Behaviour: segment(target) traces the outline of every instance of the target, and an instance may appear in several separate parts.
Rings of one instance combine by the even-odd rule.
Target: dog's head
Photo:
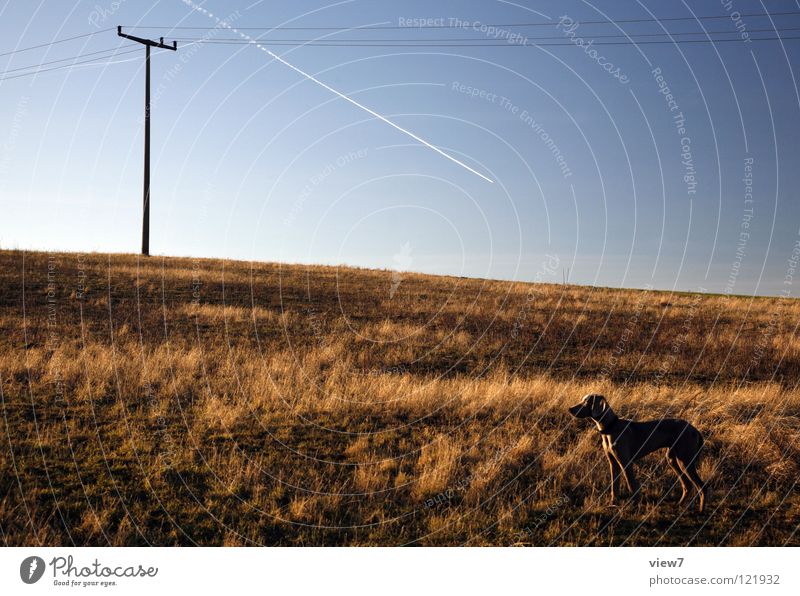
[[[569,409],[570,414],[578,418],[591,418],[595,420],[601,419],[609,407],[604,397],[598,394],[586,394],[579,403]]]

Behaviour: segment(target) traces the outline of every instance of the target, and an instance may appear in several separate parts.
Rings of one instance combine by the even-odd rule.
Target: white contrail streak
[[[323,82],[290,63],[281,57],[239,31],[224,21],[218,18],[202,7],[189,0],[182,0],[195,10],[202,12],[215,19],[217,23],[233,31],[248,40],[271,57],[313,82],[391,126],[448,159],[492,184],[492,180],[459,160],[408,130],[400,126],[383,116]]]
[[[296,67],[268,49],[261,47],[262,50],[275,59],[312,81],[354,105],[393,127],[440,154],[444,157],[489,182],[493,184],[492,180],[435,146],[376,112],[326,84],[313,76]]]

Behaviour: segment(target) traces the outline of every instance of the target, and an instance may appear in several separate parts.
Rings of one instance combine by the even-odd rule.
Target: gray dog
[[[632,497],[637,495],[640,487],[633,472],[633,463],[640,458],[658,449],[665,448],[667,462],[678,476],[682,489],[681,504],[687,498],[691,485],[697,490],[699,498],[699,512],[703,511],[707,495],[704,483],[696,471],[697,460],[704,441],[700,432],[687,421],[679,419],[665,419],[642,422],[621,419],[613,412],[602,395],[588,394],[577,404],[568,410],[576,418],[592,418],[602,438],[603,448],[611,469],[611,498],[614,503],[619,492],[619,476],[623,477]]]

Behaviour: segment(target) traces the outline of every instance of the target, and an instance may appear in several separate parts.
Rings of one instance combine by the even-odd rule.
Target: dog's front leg
[[[621,436],[614,445],[614,449],[612,452],[622,470],[622,474],[630,494],[630,500],[638,499],[640,486],[635,476],[633,468],[634,460],[634,456],[627,443],[630,441],[623,441]]]
[[[629,461],[625,463],[619,462],[621,463],[622,471],[626,484],[630,492],[630,499],[633,500],[637,499],[639,495],[640,484],[636,478],[633,469],[633,461]]]
[[[619,494],[619,480],[621,472],[621,467],[617,461],[611,453],[605,452],[609,463],[611,476],[611,503],[615,505]]]

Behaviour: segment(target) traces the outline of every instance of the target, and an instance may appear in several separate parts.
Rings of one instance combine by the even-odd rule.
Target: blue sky
[[[179,43],[179,51],[153,55],[151,253],[290,262],[343,264],[506,279],[560,281],[561,275],[540,274],[548,255],[556,255],[574,283],[754,294],[799,293],[784,281],[800,227],[800,101],[796,79],[800,41],[700,44],[596,45],[597,55],[572,43],[600,35],[665,32],[738,31],[733,19],[569,26],[570,21],[659,18],[800,10],[795,4],[713,1],[684,3],[550,2],[238,2],[207,0],[201,6],[237,26],[345,27],[406,24],[413,19],[460,19],[464,30],[276,31],[270,39],[303,39],[324,35],[347,39],[488,38],[480,25],[551,21],[548,26],[500,29],[499,47],[404,48],[267,46],[290,63],[429,142],[495,182],[490,183],[250,46]],[[144,49],[106,61],[1,81],[0,247],[136,253],[140,244]],[[231,31],[147,29],[143,26],[215,27],[215,20],[181,1],[47,2],[6,3],[0,19],[4,42],[0,53],[123,24],[141,36],[235,38]],[[1,58],[3,71],[125,45],[111,30],[90,37]],[[758,29],[800,27],[800,16],[743,17],[741,27],[756,38]],[[503,42],[507,31],[529,38],[546,37],[566,45],[532,48]]]

